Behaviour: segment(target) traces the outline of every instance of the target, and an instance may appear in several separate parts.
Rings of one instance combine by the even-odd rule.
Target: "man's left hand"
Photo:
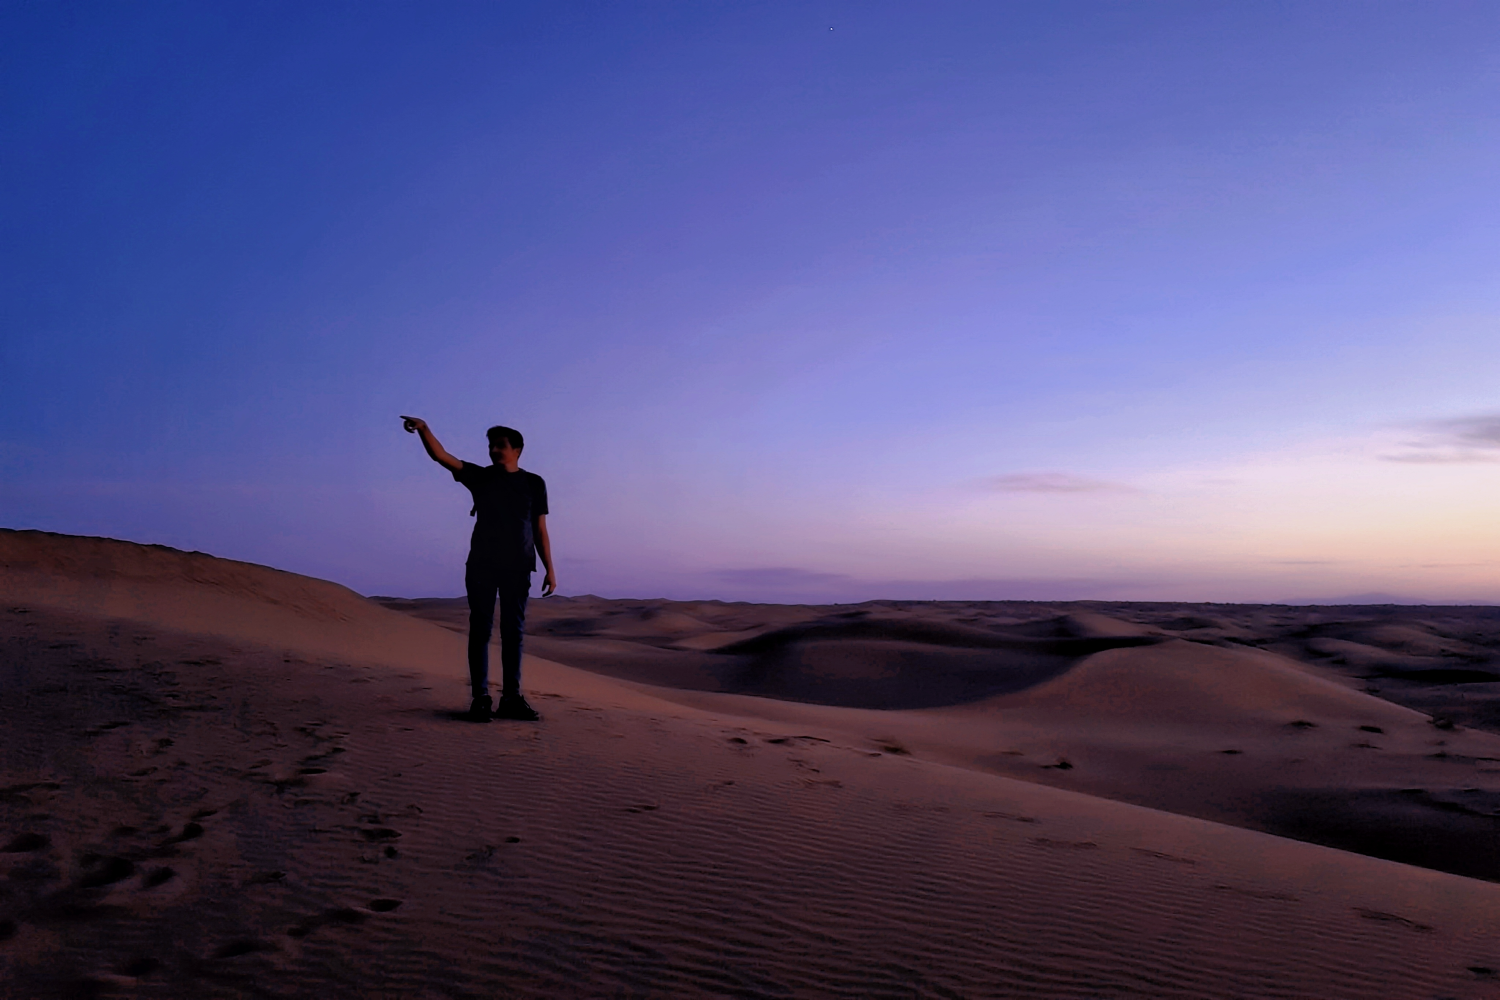
[[[542,585],[541,596],[546,597],[551,596],[556,590],[556,579],[553,571],[548,570],[545,575],[544,580]]]

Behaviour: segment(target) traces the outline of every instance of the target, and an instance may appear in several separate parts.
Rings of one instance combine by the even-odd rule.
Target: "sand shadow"
[[[1156,644],[1168,638],[1159,634],[1097,635],[1071,615],[1039,623],[1021,633],[858,611],[839,613],[766,632],[711,650],[683,649],[672,636],[528,637],[528,650],[551,660],[626,680],[688,690],[752,695],[790,701],[874,709],[934,708],[967,703],[1002,694],[1021,691],[1061,675],[1090,655],[1109,649]]]
[[[1473,788],[1351,788],[1334,786],[1314,789],[1280,789],[1264,796],[1257,813],[1262,828],[1275,834],[1369,856],[1492,882],[1500,882],[1500,861],[1493,849],[1496,834],[1500,829],[1500,793]]]
[[[1011,634],[954,624],[869,617],[822,620],[770,632],[717,650],[716,655],[725,658],[724,690],[788,700],[873,709],[908,709],[944,707],[1022,691],[1065,673],[1084,658],[1109,649],[1156,644],[1164,640],[1159,635],[1099,636],[1056,634],[1067,629],[1066,621],[1055,623],[1046,637]]]

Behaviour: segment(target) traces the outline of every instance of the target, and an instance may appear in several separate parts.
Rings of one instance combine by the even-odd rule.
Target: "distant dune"
[[[0,976],[10,996],[1019,997],[1494,997],[1500,978],[1500,871],[1493,848],[1500,821],[1500,735],[1495,735],[1497,609],[1350,609],[1165,605],[880,602],[834,608],[565,598],[534,601],[525,682],[543,723],[464,723],[463,602],[361,597],[342,587],[268,568],[118,541],[0,530],[0,748]]]

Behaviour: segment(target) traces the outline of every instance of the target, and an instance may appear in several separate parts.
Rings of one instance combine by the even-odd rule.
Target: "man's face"
[[[509,439],[502,438],[490,442],[489,451],[493,464],[510,467],[518,463],[521,451],[511,446]]]

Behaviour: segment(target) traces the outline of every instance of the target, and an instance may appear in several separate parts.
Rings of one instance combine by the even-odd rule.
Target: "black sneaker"
[[[483,723],[488,722],[491,714],[492,700],[489,695],[483,695],[473,699],[467,715],[467,721]]]
[[[503,695],[494,713],[494,718],[519,721],[540,721],[540,716],[521,694]]]

